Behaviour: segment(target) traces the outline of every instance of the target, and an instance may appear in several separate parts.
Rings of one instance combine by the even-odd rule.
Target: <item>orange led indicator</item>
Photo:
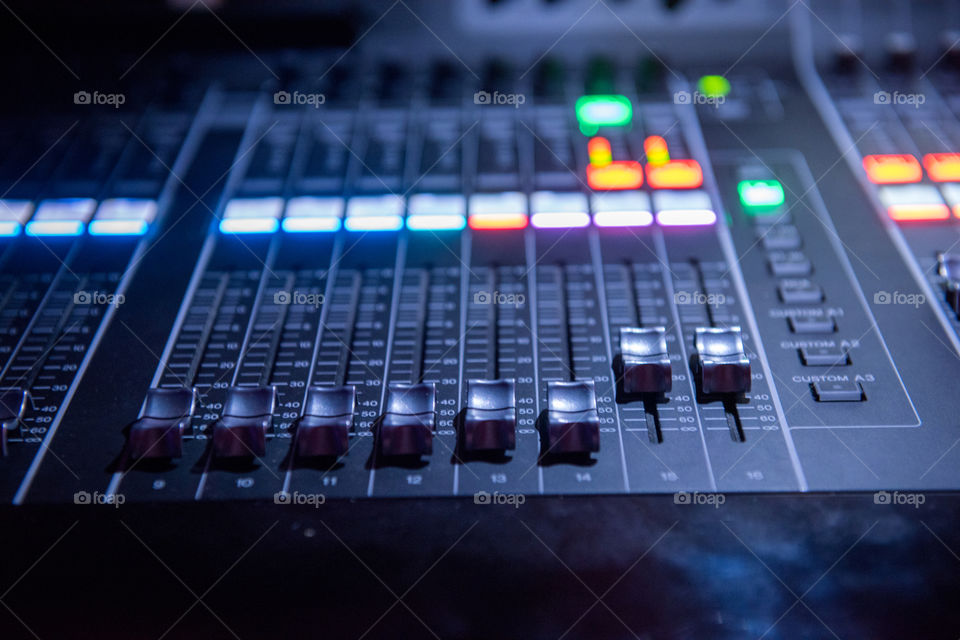
[[[933,153],[927,154],[923,157],[923,164],[931,180],[938,182],[960,181],[960,154],[952,153]]]
[[[950,209],[944,204],[897,204],[888,207],[888,214],[890,218],[896,221],[924,221],[945,220],[950,217]]]
[[[469,217],[469,227],[474,230],[503,230],[524,229],[528,223],[528,215],[521,213],[497,213],[491,212],[474,214]]]
[[[670,161],[669,153],[665,139],[660,136],[648,136],[644,142],[644,150],[649,164],[658,166],[665,164]]]
[[[660,166],[651,163],[646,166],[648,184],[655,189],[689,189],[701,187],[703,180],[702,170],[698,162],[692,159],[682,159],[678,160],[670,160]]]
[[[915,157],[909,154],[883,154],[864,156],[863,165],[869,179],[875,184],[898,184],[918,182],[922,179],[922,170],[920,164]]]
[[[608,165],[612,162],[612,153],[610,143],[606,138],[597,136],[590,139],[588,143],[588,152],[590,164],[597,167],[604,167]]]
[[[631,161],[613,161],[605,166],[597,166],[592,164],[587,166],[587,183],[593,190],[622,190],[639,188],[643,183],[643,171],[642,166],[639,162]]]

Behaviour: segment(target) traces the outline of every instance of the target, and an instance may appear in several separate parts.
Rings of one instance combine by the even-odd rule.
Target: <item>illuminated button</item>
[[[471,195],[469,202],[469,225],[472,230],[501,230],[522,229],[526,227],[528,223],[526,195],[519,192],[504,192],[502,193],[483,193]]]
[[[954,216],[960,218],[960,185],[956,184],[945,184],[940,187],[944,198],[952,211]]]
[[[25,229],[27,235],[36,236],[76,236],[82,233],[87,222],[92,215],[96,207],[96,200],[88,198],[65,198],[59,199],[44,200],[38,205],[36,213],[31,221],[26,224]]]
[[[610,143],[606,138],[598,136],[590,139],[588,143],[588,153],[590,164],[594,166],[601,167],[608,165],[612,162],[612,153]]]
[[[652,194],[657,223],[664,226],[695,226],[712,225],[718,220],[709,197],[704,191],[662,191]]]
[[[362,196],[350,198],[347,203],[346,216],[344,224],[345,228],[350,231],[395,231],[403,228],[403,221],[404,201],[402,197],[394,195],[384,195],[380,196]]]
[[[283,198],[272,197],[268,198],[234,198],[227,205],[219,225],[220,231],[226,233],[272,233],[277,231],[279,227],[279,220],[284,204]]]
[[[905,185],[903,186],[889,186],[881,187],[878,191],[879,198],[886,207],[890,218],[897,221],[919,221],[942,220],[950,218],[950,210],[946,205],[937,188],[931,185]]]
[[[590,220],[586,196],[581,193],[565,193],[545,191],[538,191],[531,196],[531,224],[538,228],[567,228],[584,227],[588,225]]]
[[[960,181],[960,154],[950,153],[934,153],[923,156],[923,164],[930,179],[937,182]]]
[[[137,199],[115,198],[103,201],[97,210],[93,220],[89,225],[89,231],[91,235],[144,235],[157,215],[157,202],[150,199]]]
[[[648,194],[642,191],[615,191],[613,192],[591,194],[591,203],[594,214],[594,223],[600,227],[638,227],[649,226],[654,220],[650,209],[650,200]]]
[[[662,165],[648,164],[646,168],[648,185],[653,189],[679,189],[698,188],[703,184],[703,175],[702,170],[698,162],[692,159],[669,160]]]
[[[918,182],[922,179],[922,170],[920,164],[914,156],[907,154],[890,154],[888,155],[869,155],[863,158],[863,165],[869,179],[875,184],[894,184]]]
[[[635,161],[615,161],[603,167],[588,165],[586,171],[588,185],[593,189],[602,191],[607,190],[615,190],[636,189],[643,185],[643,172],[642,165]]]
[[[740,201],[747,214],[752,215],[765,215],[773,212],[785,202],[785,196],[783,188],[780,182],[772,179],[766,180],[744,180],[739,182],[737,187]]]
[[[704,75],[698,81],[698,89],[700,93],[707,97],[712,98],[724,97],[728,95],[731,89],[730,83],[725,77],[718,75]]]
[[[644,150],[647,160],[650,164],[659,166],[667,163],[670,159],[667,143],[663,137],[659,136],[648,136],[644,142]]]
[[[33,202],[26,200],[10,200],[0,199],[0,236],[15,236],[19,234],[30,215],[33,211]]]
[[[335,232],[341,228],[341,220],[344,209],[344,199],[337,197],[305,197],[291,198],[287,203],[284,220],[283,218],[281,225],[285,232]]]
[[[620,95],[594,95],[580,97],[576,102],[575,109],[581,132],[589,137],[595,135],[601,126],[623,126],[631,123],[632,117],[632,105],[627,97]]]
[[[409,210],[406,223],[408,228],[414,230],[462,230],[466,225],[466,202],[464,197],[460,195],[415,194],[410,198],[408,206]]]

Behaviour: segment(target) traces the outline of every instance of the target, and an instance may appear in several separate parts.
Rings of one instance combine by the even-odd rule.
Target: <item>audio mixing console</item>
[[[730,2],[761,24],[733,55],[646,48],[626,34],[630,56],[566,45],[532,55],[448,50],[401,58],[406,32],[343,49],[194,55],[189,64],[160,53],[126,89],[78,87],[70,105],[5,116],[0,123],[0,486],[6,547],[32,550],[11,564],[11,584],[66,529],[90,521],[83,545],[160,553],[160,563],[187,547],[198,568],[225,564],[279,522],[284,538],[258,566],[320,566],[331,576],[367,553],[444,557],[472,521],[489,530],[452,558],[453,572],[481,577],[461,595],[476,599],[509,572],[492,560],[471,564],[492,546],[522,574],[537,570],[529,555],[563,546],[575,567],[615,579],[679,523],[686,541],[653,554],[660,587],[636,587],[647,605],[573,633],[580,637],[689,637],[765,637],[790,599],[751,611],[708,604],[730,595],[686,584],[710,575],[777,588],[779,568],[813,590],[801,567],[812,557],[825,566],[876,527],[906,554],[879,569],[922,576],[905,598],[913,613],[958,622],[938,603],[956,584],[955,492],[960,488],[960,398],[952,388],[960,373],[960,76],[956,41],[945,48],[866,16],[859,28],[819,3],[770,6]],[[781,637],[877,637],[918,627],[889,610],[843,616],[844,603],[819,592],[815,614],[791,621]],[[466,632],[440,614],[396,622],[412,638],[435,626],[458,638],[502,636],[504,627],[471,609],[475,628]],[[325,579],[285,605],[335,612],[368,590]],[[781,564],[745,569],[733,558],[761,540]],[[149,607],[125,606],[126,627],[172,624]],[[860,580],[874,597],[892,584],[864,577],[861,557],[834,578]],[[490,600],[516,612],[529,575]],[[401,556],[382,569],[416,585],[417,573]],[[578,624],[565,618],[516,628],[530,635]],[[30,589],[37,599],[57,572],[41,569]],[[356,637],[372,622],[329,621]],[[54,589],[66,612],[87,606]],[[670,628],[677,615],[690,619],[690,635]],[[676,602],[650,606],[659,588]],[[935,19],[933,10],[914,14],[917,26]],[[724,561],[698,555],[715,543]],[[192,531],[217,543],[194,548]],[[68,577],[97,569],[87,558]],[[582,600],[561,587],[560,604]],[[309,571],[290,584],[312,584]]]

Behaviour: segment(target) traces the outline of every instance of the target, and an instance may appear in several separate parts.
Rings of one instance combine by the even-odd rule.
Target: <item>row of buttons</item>
[[[386,408],[379,421],[377,444],[381,455],[389,457],[430,455],[435,424],[436,390],[434,383],[393,384],[387,389]],[[587,453],[599,451],[599,416],[594,381],[547,382],[547,412],[541,431],[547,451],[556,454]],[[182,436],[189,431],[198,400],[195,390],[188,388],[150,389],[139,418],[128,427],[128,451],[132,458],[170,458],[182,456]],[[468,380],[466,406],[460,426],[461,446],[465,452],[514,449],[517,418],[515,380]],[[221,417],[212,426],[212,454],[219,458],[263,456],[276,402],[276,390],[272,387],[233,387],[229,388]],[[356,392],[353,386],[325,387],[315,386],[308,389],[302,417],[296,423],[295,451],[299,457],[336,456],[346,453],[356,407]],[[697,328],[695,342],[698,358],[696,377],[703,394],[742,394],[750,390],[750,366],[744,352],[739,328]],[[623,390],[629,396],[661,394],[671,389],[672,373],[663,327],[649,328],[625,328],[621,330],[621,369]]]
[[[782,206],[785,202],[782,185],[776,180],[752,180],[740,182],[738,189],[744,210],[751,215],[758,224],[756,230],[763,247],[768,253],[768,264],[771,274],[781,280],[778,286],[778,296],[785,305],[814,305],[822,303],[825,297],[822,288],[807,278],[813,274],[813,266],[802,250],[802,239],[798,230],[790,221]],[[814,382],[810,388],[816,400],[821,402],[860,401],[864,398],[861,386],[855,382]],[[851,362],[848,351],[833,347],[803,347],[797,350],[803,366],[848,366]],[[790,332],[796,334],[834,334],[838,329],[836,318],[820,315],[790,316],[787,321]],[[777,216],[768,222],[769,216]]]

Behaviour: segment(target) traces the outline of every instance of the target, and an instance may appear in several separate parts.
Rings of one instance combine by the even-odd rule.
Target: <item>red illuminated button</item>
[[[646,166],[648,184],[655,189],[691,189],[701,187],[703,180],[702,170],[697,160],[687,159],[670,160],[662,164],[656,165],[651,163]]]
[[[923,156],[923,164],[930,179],[937,182],[960,181],[960,154],[950,153],[934,153]]]
[[[639,162],[632,161],[614,161],[604,166],[587,165],[587,183],[593,190],[619,190],[639,188],[643,183],[643,169]]]
[[[942,204],[938,205],[932,204],[927,205],[919,204],[911,205],[893,205],[888,208],[888,214],[891,219],[898,221],[920,221],[943,220],[950,218],[950,211],[946,205]]]
[[[869,179],[875,184],[897,184],[919,182],[922,178],[922,170],[920,164],[914,156],[907,154],[887,154],[885,155],[869,155],[863,158],[863,165]]]
[[[481,213],[469,216],[469,228],[476,230],[501,230],[522,229],[526,227],[528,222],[528,218],[526,214],[518,213]]]

